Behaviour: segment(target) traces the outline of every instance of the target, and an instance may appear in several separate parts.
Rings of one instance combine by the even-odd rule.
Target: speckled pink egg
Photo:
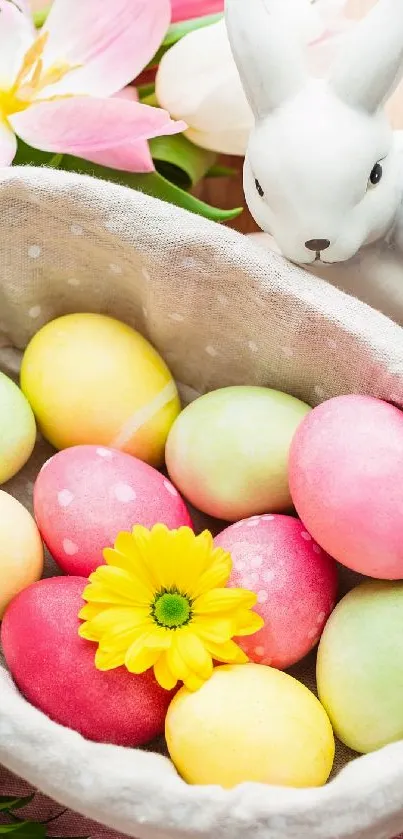
[[[192,525],[188,511],[182,499],[170,482],[154,468],[130,455],[108,448],[93,446],[79,446],[67,449],[58,453],[45,463],[36,481],[34,492],[34,513],[41,534],[51,554],[64,572],[72,575],[87,576],[103,562],[102,549],[113,544],[118,532],[131,530],[138,523],[150,528],[159,521],[171,529]]]
[[[1,641],[7,664],[17,686],[28,701],[55,721],[79,732],[88,739],[125,746],[138,746],[148,742],[163,731],[166,712],[173,694],[166,691],[157,684],[152,670],[140,675],[130,674],[124,666],[104,673],[97,670],[94,663],[96,645],[78,637],[78,613],[83,604],[82,594],[88,580],[77,577],[58,577],[39,581],[21,592],[8,607],[2,624]]]
[[[337,586],[336,564],[315,542],[298,519],[282,515],[263,515],[241,521],[229,527],[217,536],[214,543],[231,553],[233,564],[233,570],[229,582],[229,586],[245,588],[256,592],[258,600],[255,610],[264,618],[265,626],[255,634],[237,640],[252,661],[281,669],[285,669],[303,658],[317,643],[335,603]]]
[[[403,579],[403,412],[388,403],[366,396],[350,395],[331,399],[313,410],[302,422],[297,431],[291,447],[289,466],[289,478],[292,497],[298,514],[313,537],[334,558],[351,569],[375,578]]]

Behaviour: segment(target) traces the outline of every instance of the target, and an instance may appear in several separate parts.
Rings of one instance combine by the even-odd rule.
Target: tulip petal
[[[104,164],[129,171],[139,171],[135,166],[142,166],[141,171],[149,171],[149,159],[142,148],[138,143],[146,139],[164,134],[172,134],[180,132],[185,127],[183,123],[172,121],[167,113],[160,109],[116,98],[100,99],[71,97],[64,99],[35,104],[24,111],[11,115],[10,122],[16,133],[29,145],[49,152],[70,154]]]
[[[170,0],[91,0],[57,0],[52,8],[44,28],[49,35],[44,54],[44,68],[62,60],[73,66],[81,65],[51,88],[53,95],[83,93],[95,96],[110,96],[133,80],[151,59],[160,45],[170,22]]]
[[[35,36],[32,20],[24,12],[26,8],[18,3],[14,4],[7,0],[0,0],[0,90],[7,90],[11,88],[19,71],[25,53],[32,43]]]
[[[172,22],[183,21],[222,12],[224,8],[224,0],[171,0],[172,12]]]
[[[5,167],[11,165],[17,150],[17,140],[15,135],[5,122],[0,122],[0,166]]]
[[[159,103],[174,117],[180,114],[189,126],[188,138],[205,148],[222,153],[244,154],[249,133],[254,123],[252,112],[248,104],[231,51],[224,23],[220,22],[188,34],[167,52],[162,58],[156,79],[156,95]]]

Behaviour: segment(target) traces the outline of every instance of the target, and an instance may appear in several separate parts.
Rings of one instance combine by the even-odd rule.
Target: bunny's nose
[[[310,250],[316,252],[320,252],[329,248],[330,244],[330,240],[326,239],[312,239],[305,242],[305,247]]]

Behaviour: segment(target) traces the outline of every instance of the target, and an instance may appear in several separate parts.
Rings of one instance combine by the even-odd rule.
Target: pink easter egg
[[[368,576],[387,579],[401,579],[403,574],[403,414],[397,407],[368,396],[350,395],[331,399],[313,410],[298,428],[291,447],[289,466],[289,478],[292,497],[298,514],[311,534],[322,547],[343,565]]]
[[[157,684],[152,669],[141,675],[130,674],[124,666],[105,672],[97,670],[94,663],[96,645],[78,637],[79,618],[78,613],[83,604],[82,594],[88,580],[77,577],[58,577],[43,580],[33,584],[15,597],[7,610],[1,628],[1,641],[6,661],[17,687],[30,703],[48,715],[52,720],[77,731],[90,740],[134,747],[148,742],[163,731],[165,716],[173,694],[164,690]]]
[[[264,515],[253,517],[230,526],[217,536],[214,543],[232,555],[233,565],[229,586],[249,589],[256,592],[258,600],[254,610],[264,618],[265,626],[253,635],[236,639],[252,661],[281,669],[285,669],[303,658],[318,642],[326,622],[335,604],[337,585],[336,564],[315,542],[298,519],[282,515]]]
[[[65,573],[81,576],[87,576],[103,563],[102,549],[113,544],[119,531],[130,531],[136,523],[150,528],[159,521],[172,530],[182,526],[192,526],[190,516],[182,499],[169,480],[152,467],[130,455],[109,448],[86,445],[69,448],[58,453],[46,462],[39,474],[34,489],[34,513],[41,535],[54,559]]]

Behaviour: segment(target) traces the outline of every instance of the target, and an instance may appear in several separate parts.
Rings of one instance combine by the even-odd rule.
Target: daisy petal
[[[190,675],[190,671],[179,652],[178,647],[176,643],[171,643],[171,644],[166,653],[167,664],[172,674],[180,681],[184,681]]]
[[[10,123],[17,134],[29,145],[49,152],[70,154],[90,159],[99,153],[118,148],[130,148],[134,142],[161,135],[178,133],[186,126],[182,123],[172,121],[167,113],[160,109],[117,98],[106,99],[82,98],[73,97],[59,100],[37,103],[10,117]],[[126,167],[136,166],[136,160],[128,156]]]
[[[148,569],[147,563],[143,559],[132,533],[128,532],[120,532],[115,541],[113,553],[118,554],[116,558],[116,564],[128,571],[133,576],[137,579],[139,578],[144,585],[152,590],[153,586],[153,581]],[[113,557],[109,554],[108,564],[114,565]]]
[[[167,657],[165,653],[162,653],[154,665],[154,672],[157,682],[166,690],[171,690],[177,685],[177,679],[168,666]]]
[[[89,579],[91,583],[102,585],[109,596],[109,592],[119,596],[125,600],[127,604],[145,606],[152,602],[153,594],[152,589],[143,585],[139,579],[133,577],[126,571],[120,568],[105,565],[99,567],[91,574]],[[106,602],[116,602],[108,599]],[[87,599],[86,591],[85,593],[85,599]]]
[[[113,4],[108,0],[57,0],[52,8],[44,28],[49,35],[44,55],[45,67],[62,60],[74,66],[81,65],[52,88],[52,93],[80,93],[109,96],[122,88],[135,78],[155,54],[167,30],[170,20],[170,0],[114,0]]]
[[[218,548],[214,553],[216,557],[213,554],[211,566],[202,573],[197,581],[196,585],[192,587],[191,593],[193,597],[198,597],[208,591],[216,587],[223,587],[227,582],[231,573],[232,567],[232,560],[230,554]]]
[[[199,637],[204,640],[211,641],[215,643],[223,643],[233,637],[237,625],[235,617],[221,617],[214,615],[209,617],[205,616],[195,616],[192,621],[192,626]]]
[[[13,133],[5,122],[0,121],[0,166],[5,167],[11,165],[17,150],[17,142],[15,134]]]
[[[194,673],[189,673],[184,680],[184,685],[187,690],[191,692],[196,692],[202,687],[205,682],[205,680],[198,676]]]
[[[186,628],[175,633],[174,643],[176,643],[179,653],[190,671],[195,674],[204,681],[208,680],[212,674],[213,668],[211,656],[198,636],[190,629]]]
[[[232,634],[238,636],[245,636],[254,634],[264,626],[264,620],[258,613],[246,609],[238,612],[235,617],[236,623],[236,628]]]
[[[215,644],[212,642],[207,642],[207,647],[214,660],[224,663],[239,664],[247,663],[249,659],[242,649],[233,641],[229,640],[223,644]]]
[[[256,604],[257,598],[255,593],[242,589],[217,588],[202,595],[195,601],[193,608],[194,614],[198,615],[231,610],[242,608],[251,608]]]
[[[140,674],[153,667],[160,656],[162,651],[169,645],[169,640],[164,633],[158,633],[155,629],[151,629],[139,636],[129,648],[126,653],[125,660],[125,664],[130,673]]]
[[[91,582],[85,589],[83,593],[83,598],[92,604],[102,604],[104,608],[108,606],[116,605],[129,606],[136,605],[130,597],[125,597],[112,591],[102,583],[95,582]]]
[[[9,90],[15,81],[23,60],[24,55],[33,42],[36,34],[31,20],[17,5],[7,0],[0,0],[0,90]]]
[[[115,650],[107,652],[98,647],[95,656],[95,665],[98,670],[107,671],[122,666],[125,661],[125,651],[117,651]]]
[[[91,620],[106,609],[108,608],[105,604],[101,603],[86,603],[79,612],[78,617],[83,620]]]
[[[118,607],[106,609],[100,614],[83,625],[93,634],[93,640],[99,640],[105,635],[113,634],[114,637],[143,625],[149,618],[149,611],[146,609],[142,609]]]

